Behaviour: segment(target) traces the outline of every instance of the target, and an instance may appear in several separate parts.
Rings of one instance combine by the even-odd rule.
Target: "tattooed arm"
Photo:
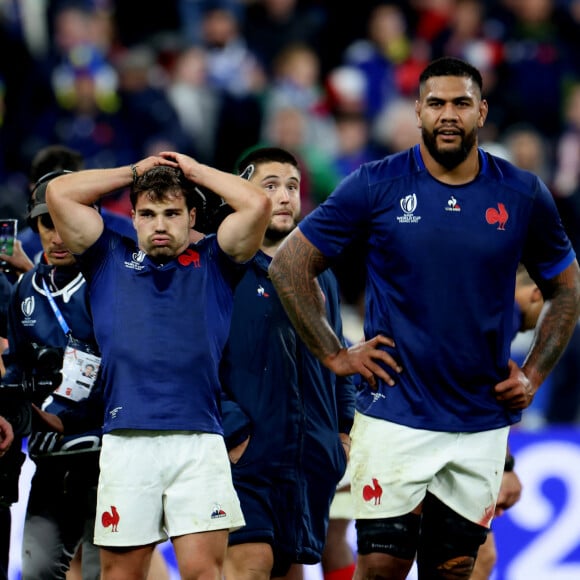
[[[395,382],[380,364],[375,361],[380,361],[397,372],[402,371],[395,360],[386,352],[378,348],[382,345],[394,346],[393,340],[381,335],[348,348],[343,347],[338,337],[328,322],[320,288],[316,279],[319,274],[329,267],[329,262],[317,248],[311,244],[297,228],[284,241],[275,255],[269,269],[269,273],[280,299],[299,335],[311,351],[322,363],[339,376],[360,373],[373,387],[376,383],[376,376],[391,385]]]
[[[545,304],[542,314],[537,324],[532,344],[521,369],[514,361],[510,361],[510,377],[495,386],[496,397],[512,409],[524,409],[530,405],[538,389],[556,364],[567,345],[580,315],[580,270],[576,260],[570,266],[557,276],[541,286]]]

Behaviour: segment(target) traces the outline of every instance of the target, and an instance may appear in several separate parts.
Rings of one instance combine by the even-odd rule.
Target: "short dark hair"
[[[425,82],[431,77],[450,76],[464,77],[472,79],[478,86],[481,93],[483,90],[483,82],[481,73],[478,69],[466,61],[453,57],[442,57],[433,61],[424,69],[419,78],[420,88],[422,89]]]
[[[238,174],[243,176],[251,165],[257,166],[266,163],[278,162],[291,165],[300,171],[300,167],[296,158],[292,153],[284,149],[276,147],[259,147],[251,150],[243,155],[243,157],[237,162],[236,171]]]
[[[193,182],[186,178],[181,169],[167,166],[157,166],[140,175],[132,187],[130,193],[130,199],[133,209],[135,208],[137,199],[141,193],[147,191],[153,201],[159,201],[167,197],[168,194],[175,195],[184,195],[188,210],[195,208],[201,212],[204,208],[205,197]]]
[[[47,146],[39,150],[32,159],[29,178],[31,183],[36,183],[43,177],[51,172],[63,170],[74,171],[78,171],[84,168],[84,157],[80,152],[63,145],[56,144]]]

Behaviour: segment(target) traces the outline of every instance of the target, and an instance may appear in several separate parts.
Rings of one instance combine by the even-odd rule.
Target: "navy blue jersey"
[[[226,440],[231,448],[251,435],[249,445],[238,462],[232,466],[232,476],[246,519],[246,525],[230,535],[230,543],[269,541],[273,543],[276,560],[285,552],[296,562],[314,563],[320,560],[326,536],[329,507],[337,485],[346,468],[346,457],[339,439],[339,432],[350,432],[354,414],[355,389],[351,377],[337,377],[310,353],[298,336],[280,301],[267,272],[271,259],[260,250],[236,289],[230,336],[222,360],[222,383],[225,393],[223,406]],[[330,326],[342,337],[338,285],[333,274],[327,270],[318,279],[323,294]]]
[[[366,290],[365,335],[368,339],[379,333],[392,337],[397,345],[391,352],[404,367],[393,388],[381,383],[377,392],[364,385],[357,399],[357,408],[361,413],[417,428],[447,431],[481,431],[511,424],[521,419],[521,412],[510,412],[493,396],[493,386],[507,377],[513,322],[515,275],[520,260],[536,280],[552,278],[571,264],[575,257],[550,193],[539,178],[479,149],[480,173],[472,182],[456,187],[434,180],[424,166],[418,145],[411,149],[365,165],[345,179],[325,202],[300,223],[301,232],[327,257],[336,257],[354,239],[366,240]]]
[[[64,350],[69,340],[50,304],[43,282],[50,288],[54,300],[73,336],[97,352],[86,282],[77,266],[55,268],[45,263],[40,263],[22,276],[13,288],[8,316],[8,337],[9,349],[5,354],[7,367],[3,382],[7,384],[19,384],[24,375],[29,376],[35,366],[30,345],[34,343],[41,347],[51,347]],[[81,402],[75,402],[57,395],[50,395],[42,404],[43,409],[60,416],[65,428],[65,437],[34,429],[29,444],[29,453],[35,457],[41,438],[46,437],[46,441],[59,442],[58,451],[65,442],[68,454],[81,449],[96,450],[100,442],[102,414],[101,393],[98,381],[89,400]],[[82,441],[88,437],[91,444],[73,445],[73,441]],[[52,287],[53,281],[58,289]],[[43,427],[38,423],[37,428]]]
[[[130,240],[106,228],[98,241],[78,258],[88,283],[96,337],[102,353],[102,367],[106,405],[104,431],[108,432],[116,429],[183,430],[222,433],[219,405],[220,391],[218,376],[218,364],[228,335],[233,304],[233,288],[246,267],[232,261],[219,247],[215,235],[208,236],[163,266],[156,264]]]

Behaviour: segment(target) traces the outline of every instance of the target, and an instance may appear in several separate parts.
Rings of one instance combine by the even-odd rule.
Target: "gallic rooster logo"
[[[505,230],[505,225],[509,218],[509,215],[503,203],[498,203],[497,209],[493,208],[488,208],[485,215],[487,223],[491,225],[498,224],[497,230]]]
[[[111,506],[111,512],[104,511],[101,519],[103,527],[107,528],[107,527],[111,526],[111,532],[118,532],[118,525],[120,518],[119,514],[115,506]]]
[[[372,478],[372,485],[365,485],[363,489],[363,499],[367,502],[374,500],[374,505],[378,505],[381,503],[381,499],[383,492],[383,490],[376,478]]]

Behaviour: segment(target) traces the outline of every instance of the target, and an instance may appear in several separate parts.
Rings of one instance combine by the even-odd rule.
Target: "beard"
[[[269,226],[266,230],[264,237],[268,240],[272,242],[277,242],[283,239],[289,235],[296,227],[297,223],[295,222],[291,226],[282,228]]]
[[[466,158],[475,145],[477,140],[477,129],[473,129],[470,133],[463,135],[460,145],[455,150],[448,149],[442,150],[438,148],[436,141],[436,132],[429,133],[425,128],[422,128],[422,139],[428,151],[435,161],[447,169],[452,170],[462,163]]]

